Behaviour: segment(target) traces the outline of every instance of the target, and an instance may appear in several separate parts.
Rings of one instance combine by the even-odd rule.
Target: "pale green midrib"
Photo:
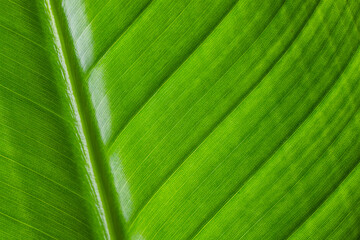
[[[106,190],[104,178],[104,172],[101,167],[102,156],[97,149],[99,149],[99,142],[94,134],[96,130],[92,123],[90,114],[87,110],[84,97],[86,96],[82,90],[81,85],[81,80],[76,76],[81,76],[80,74],[76,74],[78,70],[71,65],[70,55],[74,55],[65,40],[65,36],[60,21],[56,6],[52,0],[46,0],[48,5],[49,15],[55,26],[54,34],[57,33],[57,37],[60,43],[59,50],[63,56],[65,66],[71,86],[68,86],[74,91],[72,91],[75,102],[73,107],[77,110],[80,120],[79,124],[83,132],[85,138],[85,142],[84,146],[87,148],[91,165],[91,173],[94,178],[96,186],[92,186],[97,191],[103,213],[98,213],[104,215],[105,227],[108,234],[108,238],[113,239],[123,239],[123,233],[121,233],[120,228],[116,228],[114,222],[114,218],[112,214],[109,197],[110,193]]]

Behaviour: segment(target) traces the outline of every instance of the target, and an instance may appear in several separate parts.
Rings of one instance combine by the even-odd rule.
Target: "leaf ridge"
[[[183,164],[204,142],[220,125],[223,121],[224,122],[227,117],[231,115],[231,113],[235,111],[244,100],[259,86],[262,81],[274,67],[285,54],[288,51],[292,44],[297,38],[297,37],[301,31],[299,31],[295,36],[289,43],[283,51],[277,58],[269,67],[265,72],[258,82],[251,88],[249,89],[248,93],[246,93],[244,98],[240,99],[241,100],[237,103],[236,103],[234,107],[230,109],[230,111],[225,114],[221,119],[205,137],[197,146],[193,148],[193,149],[187,156],[185,160],[181,161],[181,163],[165,180],[157,190],[150,198],[144,206],[140,210],[138,215],[140,215],[141,212],[156,194],[177,171]],[[138,216],[133,220],[133,224],[134,223],[136,219]],[[131,224],[130,229],[133,228]]]
[[[28,210],[29,211],[39,215],[43,217],[47,220],[54,223],[59,225],[74,233],[76,234],[74,235],[78,235],[82,236],[81,234],[73,229],[70,228],[64,224],[60,221],[59,221],[41,213],[41,212],[36,211],[32,208],[23,204],[20,203],[12,200],[9,198],[4,196],[0,196],[0,198],[4,199],[5,200],[9,203],[11,202],[12,203],[22,207]],[[86,233],[89,233],[89,230],[87,229],[85,229]]]
[[[68,156],[62,153],[46,144],[41,142],[34,138],[21,132],[14,128],[8,125],[6,125],[0,122],[0,126],[1,125],[12,130],[13,131],[21,134],[27,138],[32,140],[32,141],[36,142],[53,151],[57,154],[62,156],[67,159],[73,162],[74,162],[74,160]]]
[[[324,197],[314,208],[306,217],[306,218],[301,221],[294,229],[289,235],[286,239],[289,239],[300,227],[312,217],[315,212],[322,207],[341,186],[353,173],[357,168],[360,164],[360,162],[357,163],[349,170],[347,174],[346,173],[339,182],[339,183],[332,187],[331,191],[327,194]]]
[[[250,173],[249,177],[246,178],[241,185],[239,190],[238,190],[228,198],[225,202],[215,213],[211,218],[198,233],[197,233],[193,239],[197,238],[196,237],[217,214],[239,193],[243,186],[253,178],[255,174],[269,162],[269,160],[273,158],[276,154],[296,133],[310,118],[312,115],[320,105],[327,97],[329,94],[334,88],[333,88],[338,81],[334,81],[333,84],[330,85],[328,89],[322,96],[316,105],[312,108],[307,116],[299,123],[298,123],[296,128],[287,139],[280,144],[273,152],[268,159],[263,162]],[[347,64],[344,69],[343,67],[342,74],[346,68],[349,64],[348,64]],[[352,58],[354,55],[353,53]]]
[[[88,229],[89,229],[89,225],[88,224],[84,222],[72,215],[47,202],[42,200],[43,199],[38,198],[35,196],[21,189],[7,183],[0,180],[0,183],[4,185],[14,189],[27,195],[41,202],[54,209],[55,209],[60,212],[72,218],[83,225],[85,227]]]
[[[106,55],[116,44],[128,31],[133,26],[135,22],[139,20],[139,19],[145,11],[151,4],[154,0],[149,0],[149,2],[143,7],[129,24],[125,27],[123,31],[119,33],[114,42],[108,47],[101,52],[99,56],[89,68],[88,67],[87,73],[85,79],[87,79],[98,63],[102,62],[101,61]]]
[[[176,20],[176,19],[182,15],[182,14],[190,4],[190,1],[186,6],[181,12],[169,25],[152,43],[143,50],[139,57],[137,57],[135,61],[117,78],[121,79],[133,66],[146,52],[165,32]],[[98,108],[106,97],[105,97],[113,88],[116,83],[115,80],[110,87],[109,85],[109,87],[105,93],[103,98],[101,99],[99,103],[96,107],[96,109]],[[139,81],[129,92],[130,92],[141,82]],[[127,95],[123,96],[126,97]]]
[[[88,201],[85,198],[72,190],[61,184],[49,178],[26,166],[19,162],[12,159],[1,154],[0,153],[0,157],[1,157],[18,165],[40,176],[57,185],[68,191],[73,194],[86,201]]]
[[[1,84],[0,83],[0,87],[1,87],[14,94],[21,97],[22,98],[30,102],[39,107],[47,112],[52,114],[52,115],[57,117],[62,120],[66,122],[68,122],[67,120],[60,115],[46,107],[32,100],[21,94],[16,92],[5,86]]]
[[[31,43],[37,46],[46,51],[46,49],[41,45],[28,38],[20,33],[19,33],[12,29],[0,24],[0,28],[1,27],[4,29],[17,35]]]
[[[150,101],[160,90],[171,77],[185,64],[196,51],[205,41],[214,31],[228,15],[237,4],[240,0],[236,0],[236,1],[229,9],[220,19],[217,24],[215,24],[213,28],[206,34],[204,36],[191,52],[189,53],[176,69],[172,71],[169,75],[151,95],[138,109],[129,119],[125,124],[123,128],[118,131],[119,132],[115,134],[115,138],[114,139],[109,147],[110,152],[112,148],[123,131],[127,128],[129,124],[144,108]]]
[[[318,161],[318,160],[322,158],[326,152],[330,149],[330,147],[334,145],[334,144],[339,138],[348,125],[357,113],[359,110],[359,105],[354,113],[352,114],[346,122],[344,126],[342,128],[336,135],[329,145],[324,150],[320,157],[310,164],[310,165],[304,173],[300,178],[284,195],[268,210],[262,216],[244,233],[240,239],[241,239],[256,225],[268,214],[270,210],[274,208],[286,195],[288,195],[291,190],[305,177],[306,173],[308,173]],[[288,168],[292,165],[290,164],[287,168]],[[299,227],[296,227],[298,228],[302,225],[301,223]],[[319,203],[318,206],[322,204],[320,203]],[[304,223],[306,220],[303,221],[303,222]],[[341,160],[342,158],[338,159]],[[345,150],[344,153],[346,152]]]
[[[345,216],[343,218],[331,232],[329,233],[325,239],[325,240],[329,239],[329,237],[335,233],[347,218],[356,212],[357,211],[349,211],[349,213]],[[360,201],[358,201],[356,205],[358,206],[360,205]]]
[[[35,227],[28,224],[16,218],[9,216],[9,215],[2,212],[0,212],[0,214],[11,219],[24,225],[41,233],[51,238],[52,239],[57,239],[51,235],[48,234]]]
[[[23,6],[11,0],[8,0],[8,1],[17,6],[21,8],[34,15],[36,14],[30,10],[31,9],[26,8]]]
[[[20,62],[15,60],[16,59],[11,58],[8,56],[0,52],[0,56],[1,55],[16,63],[17,64],[21,65],[22,67],[26,68],[35,74],[36,74],[51,82],[54,81],[52,80],[45,75],[42,74],[27,66]],[[7,70],[8,71],[5,67],[4,70]]]

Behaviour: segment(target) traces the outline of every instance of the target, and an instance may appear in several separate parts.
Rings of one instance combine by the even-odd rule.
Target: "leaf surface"
[[[360,3],[356,0],[244,0],[200,1],[136,0],[132,1],[118,0],[60,0],[0,0],[0,238],[5,239],[306,239],[358,239],[360,235],[360,166],[360,97]]]

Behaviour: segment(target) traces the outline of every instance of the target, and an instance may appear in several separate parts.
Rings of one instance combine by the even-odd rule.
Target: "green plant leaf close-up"
[[[58,239],[161,240],[316,239],[357,240],[360,236],[360,0],[22,0],[0,0],[0,239]]]

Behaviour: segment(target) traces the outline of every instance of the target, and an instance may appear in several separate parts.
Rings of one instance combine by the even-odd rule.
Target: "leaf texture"
[[[224,0],[218,1],[170,0],[78,0],[0,0],[0,239],[315,239],[358,239],[360,235],[360,112],[360,2],[356,0]]]

